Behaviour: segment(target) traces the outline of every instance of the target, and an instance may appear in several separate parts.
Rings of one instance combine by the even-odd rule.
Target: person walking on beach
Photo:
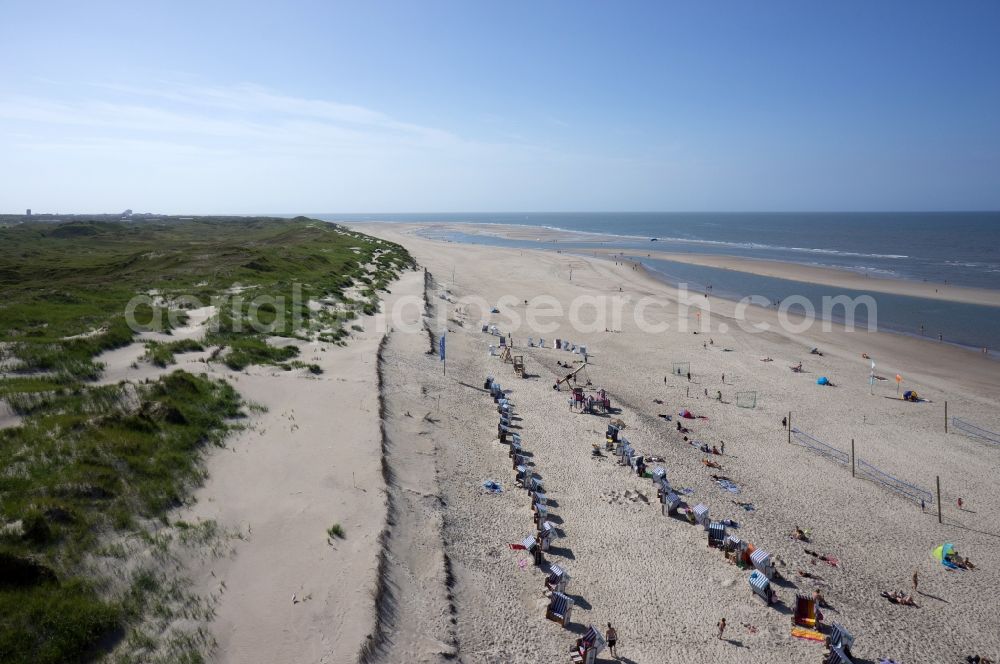
[[[724,616],[717,625],[718,629],[718,636],[717,638],[721,640],[723,637],[724,632],[726,628],[726,620]]]
[[[691,380],[691,375],[689,370],[687,373],[687,379],[689,383]]]
[[[961,497],[960,496],[957,500],[957,506],[959,510],[962,510],[963,508],[963,501]]]
[[[725,445],[724,441],[720,440],[720,454],[724,456],[725,450]]]
[[[782,425],[783,429],[787,429],[788,424],[787,423],[787,417],[783,417],[782,420]]]
[[[918,571],[915,570],[912,577],[912,585],[915,593],[918,589]]]
[[[725,384],[725,374],[723,373],[721,377],[722,379],[722,383]]]
[[[617,632],[609,621],[605,637],[610,654],[616,659],[618,659],[618,655],[616,651],[616,646],[618,637]]]

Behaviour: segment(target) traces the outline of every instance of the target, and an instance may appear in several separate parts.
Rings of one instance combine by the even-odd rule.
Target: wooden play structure
[[[553,387],[557,390],[561,390],[561,387],[564,383],[568,385],[571,380],[578,382],[577,376],[580,372],[585,370],[587,366],[587,362],[585,360],[581,365],[567,374],[562,378],[557,380]],[[586,385],[590,384],[589,375],[586,378]]]

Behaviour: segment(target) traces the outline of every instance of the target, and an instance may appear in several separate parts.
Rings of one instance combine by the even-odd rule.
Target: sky
[[[1000,3],[993,0],[946,2],[743,2],[437,1],[400,2],[254,1],[28,2],[3,0],[0,24],[0,212],[43,212],[276,213],[521,211],[729,211],[1000,210]]]

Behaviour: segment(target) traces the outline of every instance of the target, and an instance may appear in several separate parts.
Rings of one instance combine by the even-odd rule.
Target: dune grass
[[[100,386],[93,383],[102,373],[100,353],[131,344],[142,330],[127,325],[126,308],[132,298],[141,297],[134,318],[165,334],[185,323],[187,309],[216,303],[218,312],[204,340],[147,341],[147,359],[157,367],[170,367],[177,354],[212,348],[232,370],[263,364],[322,371],[297,360],[297,348],[269,343],[274,336],[344,342],[344,325],[360,311],[376,309],[379,294],[412,260],[403,248],[315,220],[225,219],[201,218],[120,223],[101,218],[75,218],[67,222],[0,225],[0,367],[0,396],[24,419],[19,427],[0,430],[0,663],[90,662],[124,640],[145,653],[154,647],[147,632],[130,630],[150,614],[164,613],[160,594],[177,594],[172,580],[140,569],[122,585],[102,570],[110,565],[122,568],[130,550],[120,541],[157,541],[148,524],[165,524],[168,511],[182,504],[203,476],[200,460],[205,447],[221,443],[242,412],[240,397],[228,383],[178,370],[150,382]],[[195,640],[168,654],[169,661],[200,661]],[[310,300],[343,306],[309,307]],[[176,526],[189,540],[191,527]]]

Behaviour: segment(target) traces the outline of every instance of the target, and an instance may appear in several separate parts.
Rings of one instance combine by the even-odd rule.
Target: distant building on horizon
[[[132,209],[126,209],[122,214],[122,218],[126,218],[124,219],[130,218],[133,214],[133,213]]]
[[[26,216],[29,217],[32,215],[32,211],[29,207],[26,211]]]

